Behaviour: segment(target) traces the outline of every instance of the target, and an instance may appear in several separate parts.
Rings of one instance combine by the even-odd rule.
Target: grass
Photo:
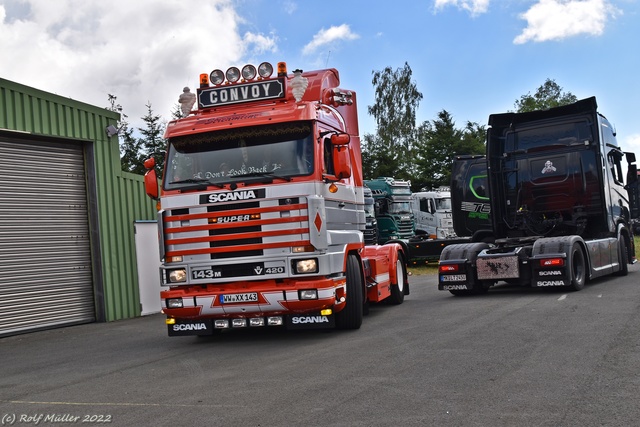
[[[434,261],[427,264],[419,265],[410,265],[408,270],[411,274],[415,276],[426,275],[432,275],[437,274],[438,270],[438,261]],[[640,236],[634,236],[635,251],[635,255],[640,263]]]

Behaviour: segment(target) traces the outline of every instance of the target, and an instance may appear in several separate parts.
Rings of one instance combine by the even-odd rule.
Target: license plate
[[[503,256],[505,257],[487,258],[478,258],[476,263],[478,279],[483,280],[491,279],[490,280],[513,278],[519,278],[519,265],[517,256]]]
[[[466,276],[467,275],[464,274],[460,275],[441,275],[441,282],[453,282],[466,281]]]
[[[225,294],[220,296],[221,304],[230,303],[254,302],[258,302],[258,293],[244,293],[240,294]]]

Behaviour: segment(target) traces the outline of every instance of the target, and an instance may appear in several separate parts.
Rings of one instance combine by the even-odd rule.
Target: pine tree
[[[147,113],[142,119],[146,123],[146,128],[137,128],[143,137],[139,141],[146,158],[154,157],[156,165],[156,173],[161,177],[164,165],[166,154],[166,141],[163,137],[165,128],[165,124],[160,115],[154,114],[150,103],[146,103]]]
[[[145,172],[141,150],[142,146],[140,141],[133,137],[133,129],[128,126],[127,115],[123,113],[123,107],[117,101],[117,96],[108,93],[109,108],[106,109],[119,113],[121,118],[117,123],[119,143],[119,149],[120,153],[122,170],[129,172],[141,174]]]

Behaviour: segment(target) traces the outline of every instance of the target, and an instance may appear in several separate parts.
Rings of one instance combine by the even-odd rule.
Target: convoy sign
[[[252,82],[242,84],[223,86],[201,89],[198,90],[198,98],[199,108],[205,108],[262,100],[284,98],[285,94],[284,78]]]

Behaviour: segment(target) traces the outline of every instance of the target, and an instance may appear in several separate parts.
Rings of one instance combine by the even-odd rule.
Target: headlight
[[[225,74],[222,70],[216,69],[210,73],[210,79],[211,83],[215,85],[219,85],[223,83],[225,78]]]
[[[169,283],[175,283],[186,282],[187,277],[186,274],[186,270],[184,269],[179,269],[175,270],[171,270],[169,273]]]
[[[238,81],[240,77],[240,70],[236,67],[229,67],[231,68],[227,69],[226,74],[225,74],[227,79],[230,83],[234,83]]]
[[[253,80],[256,76],[257,72],[255,66],[248,64],[249,65],[245,65],[242,69],[242,77],[246,80]]]
[[[317,289],[308,289],[304,290],[299,290],[299,299],[302,300],[314,300],[318,299],[318,296]]]
[[[299,274],[310,273],[314,273],[318,272],[318,266],[317,259],[314,258],[310,259],[294,260],[294,272]]]
[[[172,298],[166,300],[166,304],[167,308],[183,308],[183,303],[182,298]]]
[[[259,65],[258,70],[260,77],[264,78],[268,78],[272,75],[273,71],[273,67],[270,63],[266,62],[264,62]]]

